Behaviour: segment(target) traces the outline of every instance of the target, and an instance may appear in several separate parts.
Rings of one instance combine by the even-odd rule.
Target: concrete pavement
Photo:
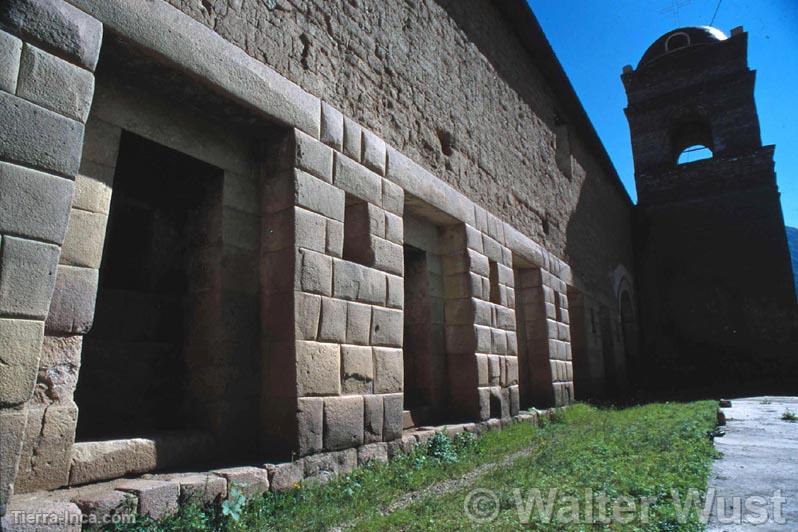
[[[725,436],[715,439],[715,446],[724,456],[714,462],[706,497],[714,499],[707,529],[711,531],[798,531],[798,422],[790,422],[780,419],[787,409],[798,414],[798,397],[752,397],[732,400],[732,407],[722,409],[726,416]]]

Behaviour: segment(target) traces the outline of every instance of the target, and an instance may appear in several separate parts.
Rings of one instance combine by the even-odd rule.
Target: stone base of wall
[[[235,467],[204,472],[147,474],[137,478],[128,478],[65,489],[16,495],[12,499],[0,528],[6,532],[37,529],[34,523],[37,515],[49,517],[47,530],[81,531],[83,525],[108,523],[127,515],[149,516],[158,519],[176,513],[182,505],[199,502],[207,505],[226,499],[232,487],[250,498],[268,491],[280,492],[315,483],[325,483],[372,461],[385,462],[401,454],[410,452],[416,445],[426,443],[438,431],[452,438],[463,431],[479,435],[494,430],[500,430],[514,423],[538,423],[541,418],[552,416],[558,409],[552,408],[545,410],[536,410],[501,419],[493,418],[482,422],[421,428],[405,431],[401,438],[388,442],[371,443],[356,448],[310,455],[293,462]]]

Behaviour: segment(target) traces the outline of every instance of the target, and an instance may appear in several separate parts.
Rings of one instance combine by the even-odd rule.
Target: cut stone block
[[[333,152],[331,148],[306,134],[298,130],[294,130],[295,136],[295,163],[297,167],[329,183],[332,183],[333,159]]]
[[[433,207],[446,211],[446,189],[442,182],[428,171],[394,148],[388,146],[387,151],[388,158],[386,172],[388,179],[405,190],[413,191],[413,195]]]
[[[369,130],[363,130],[362,161],[365,166],[381,175],[385,175],[386,157],[386,145],[384,141]]]
[[[404,398],[402,394],[387,394],[383,396],[384,412],[383,437],[384,441],[392,441],[402,436],[403,418],[403,402]]]
[[[21,455],[19,469],[15,485],[18,492],[26,492],[50,490],[65,486],[68,482],[71,458],[70,451],[74,442],[78,411],[77,406],[71,402],[67,404],[55,404],[42,408],[30,408],[24,446]]]
[[[381,441],[383,440],[384,410],[383,399],[383,395],[364,395],[364,442],[368,444]]]
[[[509,413],[512,417],[519,413],[520,405],[520,396],[519,387],[516,385],[509,387]]]
[[[25,433],[27,418],[27,410],[17,410],[5,409],[0,411],[0,425],[3,429],[0,433],[0,515],[5,513],[13,487],[14,480],[16,476]]]
[[[519,380],[519,372],[518,359],[514,357],[505,357],[506,373],[506,377],[507,385],[510,386],[517,385]]]
[[[8,0],[0,13],[0,23],[14,33],[42,45],[88,69],[93,71],[97,64],[102,36],[102,26],[100,22],[74,7],[61,0]]]
[[[292,489],[298,488],[304,478],[304,461],[285,463],[275,465],[269,464],[263,465],[269,474],[270,490],[276,492],[286,491]]]
[[[174,482],[136,479],[118,481],[115,485],[118,490],[135,495],[138,499],[138,514],[144,516],[148,516],[154,519],[160,519],[178,512],[179,485]]]
[[[3,193],[0,197],[0,232],[22,235],[57,244],[62,244],[66,232],[74,184],[69,180],[8,163],[0,162],[0,189]]]
[[[296,328],[298,340],[316,340],[318,332],[321,308],[321,297],[316,295],[307,294],[300,292],[296,292]]]
[[[319,395],[340,395],[340,346],[335,344],[328,344],[305,341],[297,341],[296,345],[297,367],[297,391],[300,397]]]
[[[298,453],[303,456],[323,450],[323,410],[324,404],[322,398],[302,398],[298,400],[297,411],[297,425]]]
[[[388,447],[387,443],[381,442],[364,445],[357,449],[358,457],[358,465],[364,465],[370,462],[384,463],[388,463]]]
[[[344,236],[344,223],[331,219],[327,219],[326,232],[326,250],[327,254],[336,257],[341,257],[343,252]]]
[[[333,278],[333,294],[338,298],[366,303],[384,305],[386,300],[386,285],[385,274],[376,270],[348,261],[334,259],[333,264],[334,273]]]
[[[223,477],[207,473],[176,473],[172,474],[157,475],[157,480],[166,480],[178,484],[180,489],[179,498],[181,505],[192,504],[198,504],[203,505],[212,504],[226,498],[227,494],[227,480]]]
[[[332,288],[333,278],[333,268],[332,259],[325,255],[306,250],[300,250],[299,254],[301,258],[301,288],[304,292],[313,293],[330,296],[333,292]]]
[[[403,247],[382,238],[375,236],[370,236],[371,246],[374,258],[373,266],[380,270],[398,275],[403,275],[404,265]]]
[[[73,486],[105,480],[110,480],[129,475],[143,474],[155,470],[158,464],[155,442],[149,439],[133,438],[133,439],[78,443],[72,446],[72,451],[69,484]]]
[[[89,331],[93,322],[97,290],[98,276],[98,270],[64,265],[59,265],[49,314],[46,321],[46,331],[58,333],[77,334],[84,334]]]
[[[293,245],[322,253],[326,252],[326,231],[327,219],[323,216],[301,208],[297,207],[294,210],[294,225],[293,229],[294,239]],[[273,228],[277,231],[285,232],[286,244],[291,245],[290,237],[292,230],[289,224],[284,228]]]
[[[321,315],[318,336],[318,340],[324,342],[329,342],[344,343],[346,340],[347,318],[347,302],[339,299],[325,298],[321,298]]]
[[[364,440],[364,404],[362,396],[349,396],[345,397],[328,397],[324,399],[324,447],[328,450],[344,449],[362,445]]]
[[[373,388],[374,372],[374,366],[372,358],[372,348],[367,346],[357,346],[345,345],[341,347],[341,367],[342,391],[346,394],[364,394],[371,393]]]
[[[228,496],[233,488],[237,488],[242,494],[248,498],[263,494],[269,490],[269,486],[268,473],[265,469],[251,466],[245,466],[215,470],[212,473],[226,479],[228,484]]]
[[[228,94],[230,99],[241,102],[280,125],[297,127],[318,139],[321,110],[321,101],[233,44],[222,41],[214,30],[180,13],[171,4],[158,2],[144,3],[133,1],[124,3],[124,7],[117,3],[97,2],[93,0],[71,0],[77,5],[102,21],[107,28],[174,64],[180,65],[193,79],[202,79],[216,91]],[[161,21],[170,29],[166,32],[163,25],[150,23],[151,19]]]
[[[478,390],[478,399],[479,403],[478,410],[478,418],[481,420],[486,420],[490,418],[491,414],[491,389],[487,387],[479,387]]]
[[[0,31],[0,89],[13,95],[16,91],[22,46],[21,40],[1,30]]]
[[[506,332],[502,330],[496,329],[491,329],[491,352],[496,353],[500,355],[505,355],[507,351]]]
[[[43,338],[43,325],[42,321],[9,319],[0,319],[0,406],[6,406],[22,404],[30,399],[38,370],[39,357]]]
[[[380,176],[346,156],[336,153],[335,158],[334,181],[335,186],[342,190],[351,194],[360,199],[379,206],[382,206],[382,181]]]
[[[490,355],[488,358],[489,382],[491,386],[497,386],[500,384],[501,376],[501,366],[502,360],[500,356],[494,355]]]
[[[54,245],[15,237],[5,236],[2,240],[2,248],[0,258],[0,314],[43,319],[47,316],[56,281],[56,272],[60,248]]]
[[[478,386],[487,386],[490,384],[489,363],[489,356],[481,354],[476,354],[477,362],[477,368]]]
[[[362,130],[361,126],[347,117],[344,117],[343,122],[343,153],[355,161],[361,161],[362,137]]]
[[[72,177],[78,173],[82,149],[84,126],[79,122],[50,111],[28,101],[4,92],[0,92],[0,122],[4,127],[0,129],[0,156],[3,160],[17,162],[51,171],[60,175]]]
[[[108,181],[109,187],[113,179],[113,170],[116,166],[121,136],[121,129],[118,125],[111,124],[93,115],[88,120],[85,127],[85,138],[83,150],[83,162],[87,161],[111,170],[111,174]],[[83,165],[80,172],[84,171]],[[94,175],[92,172],[86,175]]]
[[[115,490],[111,484],[100,486],[91,486],[74,490],[74,495],[70,496],[71,502],[78,506],[86,519],[98,523],[109,522],[116,516],[122,516],[135,515],[137,511],[138,501],[133,494]]]
[[[402,309],[404,306],[404,278],[388,275],[387,278],[387,306],[393,308]]]
[[[314,481],[325,483],[330,480],[341,474],[346,474],[354,470],[357,465],[357,453],[355,449],[348,449],[337,452],[328,452],[306,457],[304,460],[304,472],[306,480]]]
[[[417,430],[411,433],[416,439],[419,444],[425,444],[435,436],[437,430],[431,429],[429,430]]]
[[[382,179],[382,205],[384,209],[398,216],[402,216],[404,209],[404,190],[399,186],[386,179]]]
[[[295,170],[295,200],[297,205],[340,222],[344,222],[345,192],[339,188],[300,170]]]
[[[7,532],[80,532],[82,528],[82,513],[78,506],[71,502],[51,499],[44,495],[31,495],[22,497],[15,497],[7,511],[0,522],[0,530]],[[21,523],[17,520],[20,518],[24,519]],[[41,524],[46,517],[45,525]],[[24,520],[29,518],[31,522]]]
[[[106,231],[107,215],[94,213],[73,208],[69,217],[67,232],[61,252],[61,263],[69,265],[98,269],[101,263]]]
[[[320,137],[321,141],[338,151],[342,150],[344,135],[344,119],[342,113],[325,102],[322,102],[321,129],[321,133]]]
[[[371,307],[367,305],[351,302],[347,302],[346,330],[346,343],[360,345],[364,345],[369,344],[371,320]]]
[[[403,244],[404,239],[403,224],[402,218],[389,212],[385,212],[385,238],[391,242],[399,245]]]
[[[397,393],[403,391],[403,354],[401,349],[374,347],[374,364],[375,374],[374,393]]]
[[[45,336],[41,351],[41,356],[37,381],[34,388],[34,395],[31,401],[31,405],[45,406],[54,403],[63,403],[72,401],[76,387],[80,363],[83,335],[72,335],[70,336]]]
[[[90,73],[42,50],[26,44],[23,49],[18,80],[17,95],[62,115],[84,123],[87,119],[94,91],[94,76]]]
[[[404,327],[403,316],[403,312],[398,310],[394,310],[378,307],[373,307],[372,322],[371,344],[375,346],[401,347],[403,342]]]
[[[503,421],[509,418],[511,414],[510,395],[510,388],[500,388],[501,406],[501,413],[500,417]]]

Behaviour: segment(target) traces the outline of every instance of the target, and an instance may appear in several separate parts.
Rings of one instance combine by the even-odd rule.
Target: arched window
[[[712,150],[706,146],[699,144],[689,146],[682,150],[678,157],[677,162],[678,165],[694,162],[700,160],[713,158]]]
[[[687,33],[681,32],[677,32],[668,37],[665,44],[666,51],[669,52],[674,51],[678,49],[687,47],[691,45],[690,37]]]
[[[712,157],[714,148],[713,138],[711,130],[709,126],[705,121],[699,119],[681,122],[679,126],[674,128],[671,139],[673,154],[673,160],[675,165],[680,165]]]

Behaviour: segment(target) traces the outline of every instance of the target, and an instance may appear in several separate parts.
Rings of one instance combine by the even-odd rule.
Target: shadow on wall
[[[436,0],[468,36],[505,82],[510,86],[551,133],[556,145],[550,154],[554,160],[547,166],[556,181],[545,184],[552,192],[550,204],[537,201],[546,209],[567,210],[561,215],[568,218],[566,223],[542,212],[536,212],[541,224],[533,238],[543,237],[549,247],[564,246],[563,259],[569,263],[588,295],[605,303],[608,321],[605,344],[610,344],[607,362],[592,360],[590,366],[600,366],[614,374],[625,374],[625,364],[617,352],[623,342],[613,338],[621,332],[618,297],[613,293],[612,273],[621,263],[631,272],[633,263],[632,230],[632,206],[616,177],[608,175],[603,163],[585,152],[582,146],[592,146],[592,141],[577,137],[573,124],[568,124],[569,118],[557,106],[567,107],[552,93],[551,84],[557,81],[544,77],[547,66],[535,61],[518,61],[517,57],[508,56],[495,41],[495,34],[472,14],[484,9],[484,5],[474,0]],[[597,381],[588,385],[592,389],[605,389],[604,374],[591,377]],[[573,352],[574,364],[584,362],[576,359],[579,353]],[[616,383],[615,389],[625,389],[624,383]],[[566,147],[569,153],[563,153],[561,147]],[[576,382],[576,394],[580,393]]]

